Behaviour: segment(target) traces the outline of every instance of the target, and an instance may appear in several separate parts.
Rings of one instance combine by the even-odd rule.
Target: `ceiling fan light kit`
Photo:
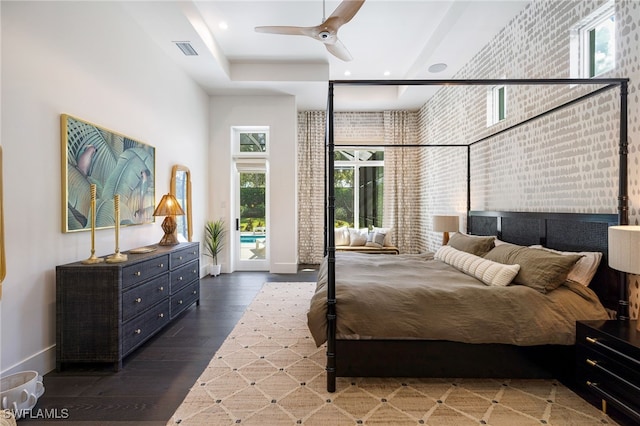
[[[318,40],[324,44],[329,53],[344,61],[351,61],[352,57],[348,50],[338,38],[337,33],[340,27],[348,22],[354,17],[361,7],[365,0],[343,0],[330,16],[326,20],[323,13],[323,21],[320,25],[312,27],[286,26],[263,26],[255,27],[255,32],[288,35],[304,35]],[[323,12],[325,1],[323,0]]]

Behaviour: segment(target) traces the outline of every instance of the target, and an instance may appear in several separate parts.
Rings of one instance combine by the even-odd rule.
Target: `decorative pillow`
[[[377,232],[385,234],[385,237],[383,245],[386,247],[391,247],[393,246],[392,239],[392,228],[382,228],[374,227],[372,231]]]
[[[539,248],[563,255],[581,255],[581,257],[567,275],[567,281],[571,281],[586,286],[588,286],[593,278],[597,270],[603,255],[601,252],[568,252],[555,250],[538,245],[534,245],[529,248]]]
[[[462,251],[457,250],[449,246],[442,246],[436,253],[434,257],[452,266],[468,275],[473,276],[489,286],[505,286],[509,285],[520,270],[520,265],[506,265],[491,261],[475,255]]]
[[[384,242],[386,235],[387,234],[380,232],[372,231],[368,233],[368,234],[365,246],[372,247],[381,248],[384,246]]]
[[[520,270],[513,283],[528,286],[542,293],[546,293],[555,289],[561,285],[565,280],[569,272],[580,258],[580,255],[562,255],[543,250],[521,246],[504,244],[494,248],[483,257],[487,259],[506,264],[520,264]]]
[[[495,237],[491,236],[489,237],[473,236],[458,232],[453,234],[450,238],[448,245],[458,250],[473,254],[477,256],[483,256],[491,250],[495,245],[494,243]]]
[[[365,246],[365,245],[367,241],[367,235],[366,231],[364,234],[361,230],[353,229],[349,228],[349,232],[350,246]]]
[[[336,228],[334,229],[335,239],[335,245],[338,246],[348,246],[350,243],[350,238],[349,231],[346,225],[342,227]]]

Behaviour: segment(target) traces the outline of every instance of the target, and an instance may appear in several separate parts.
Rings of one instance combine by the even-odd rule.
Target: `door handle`
[[[240,225],[239,218],[236,218],[235,222],[236,224],[236,231],[239,231],[240,229]]]

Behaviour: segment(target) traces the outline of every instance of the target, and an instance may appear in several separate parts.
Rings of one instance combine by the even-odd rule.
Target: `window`
[[[335,155],[334,185],[335,189],[335,226],[348,226],[353,228],[376,227],[382,227],[383,211],[383,187],[384,165],[384,150],[336,150]]]
[[[487,93],[487,127],[495,124],[505,119],[506,117],[506,86],[493,86]]]
[[[264,156],[268,153],[269,127],[232,127],[235,154],[242,156]]]
[[[571,77],[588,78],[596,77],[615,68],[615,6],[613,1],[609,1],[576,25],[571,32]]]

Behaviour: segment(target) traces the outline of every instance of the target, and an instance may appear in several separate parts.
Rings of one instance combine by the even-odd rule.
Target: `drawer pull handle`
[[[177,279],[180,281],[184,280],[183,279],[183,277],[181,276]]]
[[[162,285],[160,288],[159,286],[159,291],[163,291],[164,289],[164,288]]]
[[[598,362],[590,359],[586,359],[586,363],[590,365],[591,366],[596,366]]]
[[[181,260],[184,258],[181,256],[179,256],[178,259]]]
[[[139,297],[135,299],[136,304],[137,303],[141,303],[142,301],[143,300]]]
[[[192,294],[195,294],[193,295],[197,294],[197,292],[195,289]]]
[[[164,266],[163,262],[162,264],[161,262],[159,265],[159,268],[163,268]]]
[[[141,329],[136,329],[135,332],[135,334],[141,334]]]
[[[595,338],[594,338],[587,336],[586,339],[587,342],[592,343],[597,343],[597,339]]]
[[[139,271],[138,271],[134,273],[134,276],[139,276],[137,277],[141,276],[141,272]]]
[[[161,312],[159,315],[159,318],[163,318],[164,316],[163,312],[162,314]]]
[[[183,304],[183,302],[184,301],[180,300],[178,302],[179,305]]]
[[[196,268],[195,270],[194,268],[193,273],[196,274],[197,272]]]

